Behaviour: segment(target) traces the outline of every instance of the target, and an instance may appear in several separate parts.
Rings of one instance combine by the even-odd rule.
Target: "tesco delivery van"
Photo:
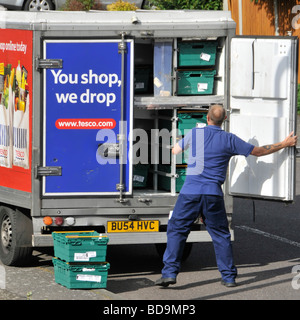
[[[187,155],[175,156],[170,153],[173,144],[195,126],[205,126],[208,107],[216,103],[225,105],[228,117],[223,128],[254,144],[261,145],[280,141],[296,128],[297,62],[297,37],[235,37],[236,25],[229,12],[220,11],[52,12],[31,13],[0,11],[0,260],[7,265],[22,265],[31,254],[32,247],[53,246],[52,231],[94,230],[109,236],[109,244],[155,244],[159,252],[165,244],[167,224],[185,177]],[[291,202],[294,198],[295,150],[291,148],[262,158],[233,157],[230,163],[227,179],[223,187],[228,218],[232,215],[232,196],[242,196]],[[211,240],[200,219],[195,221],[186,246],[187,256],[192,243]]]

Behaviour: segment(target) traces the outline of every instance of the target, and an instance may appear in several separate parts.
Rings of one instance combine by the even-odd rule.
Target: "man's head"
[[[221,126],[224,120],[227,118],[225,109],[220,105],[216,104],[211,106],[210,107],[207,116],[207,121],[208,125],[212,125]]]

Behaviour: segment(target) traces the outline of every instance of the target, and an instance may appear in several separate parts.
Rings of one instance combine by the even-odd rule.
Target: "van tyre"
[[[10,208],[2,206],[0,209],[0,259],[3,264],[10,266],[19,266],[27,264],[32,255],[32,246],[31,242],[33,229],[32,228],[32,223],[31,219],[24,214],[18,210],[14,210]]]

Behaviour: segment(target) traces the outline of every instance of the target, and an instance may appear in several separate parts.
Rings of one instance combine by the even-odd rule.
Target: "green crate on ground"
[[[53,232],[52,234],[54,245],[54,253],[55,257],[68,262],[103,262],[106,260],[107,244],[109,240],[107,236],[101,236],[98,232],[94,231],[76,231],[74,232]]]
[[[178,67],[201,66],[214,66],[216,62],[216,58],[217,48],[218,44],[217,41],[200,41],[196,42],[178,42]]]
[[[176,192],[180,192],[181,189],[184,183],[186,176],[186,166],[184,165],[182,166],[176,166],[176,173],[178,176],[178,178],[176,178],[176,186],[175,188]],[[166,176],[160,175],[158,175],[158,188],[163,190],[170,191],[171,189],[171,178]],[[171,171],[171,166],[167,165],[158,165],[158,170],[163,172],[170,173]]]
[[[147,183],[149,167],[149,165],[145,164],[138,164],[133,166],[133,187],[146,187]]]
[[[178,112],[178,129],[180,130],[181,134],[184,134],[188,132],[186,131],[196,127],[202,127],[206,125],[207,123],[207,113],[205,112],[196,112],[192,111],[194,112]]]
[[[214,83],[214,77],[216,74],[216,70],[186,70],[182,71],[182,70],[177,72],[177,95],[207,95],[213,93]]]
[[[102,288],[106,288],[107,282],[108,271],[110,267],[110,264],[106,262],[105,263],[83,264],[71,264],[67,262],[61,260],[57,258],[53,258],[54,271],[55,277],[55,282],[64,286],[70,289],[83,289]]]

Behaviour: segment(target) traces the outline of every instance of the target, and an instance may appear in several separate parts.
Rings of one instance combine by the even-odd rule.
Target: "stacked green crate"
[[[179,137],[177,138],[180,139],[190,130],[197,127],[200,128],[206,126],[207,122],[207,111],[184,110],[180,110],[177,114],[178,121],[177,125]],[[180,192],[182,186],[185,180],[186,176],[186,166],[188,158],[189,150],[187,150],[178,155],[176,159],[177,163],[176,168],[176,173],[178,177],[176,179],[176,192]],[[171,191],[171,178],[167,176],[162,175],[158,175],[158,184],[159,188],[164,190]],[[171,130],[171,121],[160,119],[159,122],[159,126],[160,130],[164,128]],[[171,173],[171,164],[165,164],[164,163],[159,165],[158,170],[167,173]],[[162,147],[160,150],[161,157],[162,155]],[[164,160],[163,156],[161,160]],[[172,138],[171,143],[172,145]]]
[[[177,174],[176,182],[176,186],[175,191],[179,193],[184,183],[186,176],[186,165],[177,165],[176,168],[176,176]],[[171,178],[167,176],[162,175],[158,175],[158,183],[161,189],[168,191],[172,190],[171,189]],[[171,173],[171,166],[169,165],[158,165],[158,170],[163,172],[166,173]]]
[[[105,288],[107,280],[107,273],[110,266],[106,261],[106,257],[108,238],[94,231],[76,231],[72,232],[53,232],[52,234],[54,246],[54,253],[55,257],[53,260],[55,276],[55,281],[60,284],[70,289],[89,288]]]
[[[187,70],[183,71],[178,71],[177,94],[180,95],[205,95],[213,93],[214,83],[214,77],[216,74],[216,70],[195,70],[193,71]]]
[[[177,95],[209,95],[214,93],[214,78],[217,72],[215,71],[218,41],[183,41],[178,43],[178,60],[177,83]]]
[[[179,132],[183,135],[193,128],[198,127],[202,127],[206,125],[207,121],[207,112],[205,111],[178,111],[178,116],[177,114],[178,120],[178,128]]]
[[[134,92],[137,93],[149,93],[150,89],[150,80],[151,68],[146,66],[144,67],[139,67],[135,68],[134,73]]]
[[[133,166],[133,187],[146,187],[148,178],[149,166],[148,164],[138,164]]]
[[[207,122],[207,112],[199,111],[178,111],[178,129],[179,133],[183,136],[187,134],[190,129],[194,128],[200,128],[206,126]],[[189,152],[189,150],[185,150],[182,155],[182,163],[185,164],[187,163]]]
[[[109,267],[110,269],[110,264],[108,263],[83,264],[74,264],[66,262],[57,258],[53,258],[53,261],[55,273],[55,279],[56,283],[60,284],[70,289],[81,289],[102,288],[106,288],[108,272]]]
[[[217,45],[218,45],[217,41],[203,41],[191,42],[188,41],[184,42],[178,42],[178,50],[179,54],[178,59],[178,67],[189,67],[193,66],[197,67],[201,66],[214,66],[216,61]]]

